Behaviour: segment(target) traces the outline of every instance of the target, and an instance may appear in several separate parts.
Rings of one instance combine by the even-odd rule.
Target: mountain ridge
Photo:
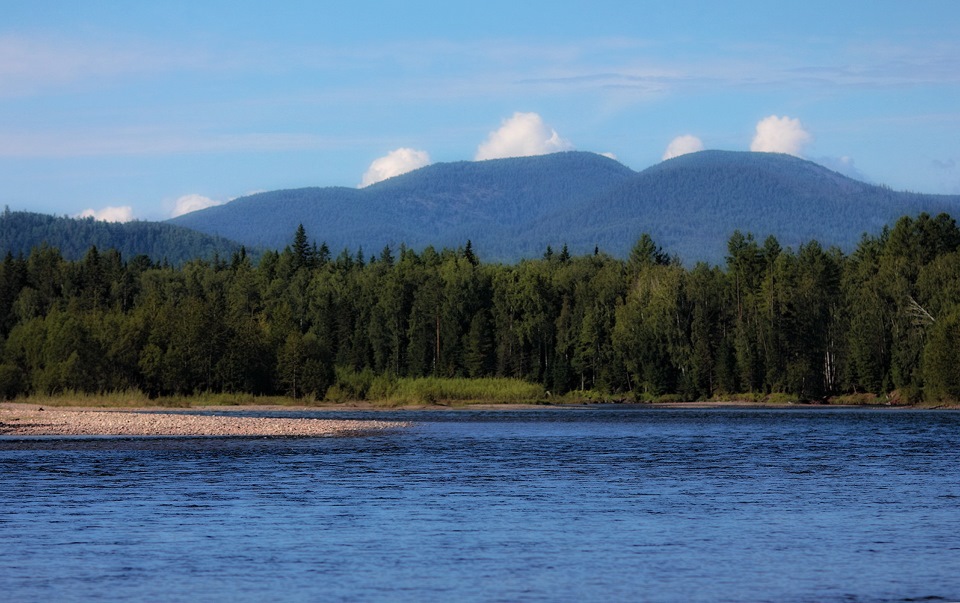
[[[72,218],[5,209],[0,216],[0,247],[5,253],[28,255],[32,249],[45,245],[57,248],[66,260],[79,260],[94,246],[101,250],[112,248],[129,258],[143,254],[156,262],[166,261],[176,265],[195,259],[209,259],[218,255],[225,260],[241,248],[241,244],[180,226],[158,222],[138,221],[123,223],[97,221],[92,218]]]
[[[169,222],[235,240],[251,246],[283,247],[301,222],[312,239],[326,242],[333,250],[342,248],[376,250],[386,245],[420,248],[430,245],[456,247],[470,240],[492,258],[507,261],[520,258],[503,237],[515,237],[528,222],[543,219],[557,204],[568,205],[589,194],[598,193],[617,181],[635,173],[616,161],[592,153],[569,152],[541,156],[468,162],[438,163],[359,189],[338,187],[293,189],[261,193],[176,218]],[[247,227],[264,215],[269,207],[270,223],[259,222],[254,233]],[[491,232],[497,233],[494,239],[485,235]]]
[[[568,245],[572,253],[587,253],[596,247],[622,258],[642,233],[649,233],[665,250],[687,262],[723,263],[727,240],[735,230],[775,236],[787,247],[813,240],[850,251],[864,233],[875,233],[901,216],[922,213],[959,212],[960,196],[908,193],[861,182],[807,160],[782,154],[708,150],[676,157],[637,172],[605,156],[576,151],[531,157],[433,164],[359,189],[338,187],[295,189],[262,193],[173,219],[172,223],[257,246],[280,248],[287,244],[297,225],[303,223],[310,237],[333,248],[378,250],[385,245],[456,247],[470,240],[484,259],[509,262],[542,254],[547,245]]]
[[[797,246],[811,240],[850,251],[864,233],[875,234],[901,216],[922,213],[956,213],[960,206],[960,196],[932,195],[892,191],[888,188],[861,182],[807,160],[784,154],[705,151],[668,160],[642,171],[577,208],[552,216],[554,222],[583,224],[582,234],[615,241],[607,250],[620,257],[629,251],[631,232],[649,232],[662,247],[686,260],[704,260],[722,263],[728,238],[736,229],[763,237],[775,235],[783,246]]]
[[[483,261],[509,263],[542,255],[547,246],[566,246],[572,254],[590,253],[596,248],[623,258],[644,232],[666,251],[689,265],[699,261],[723,265],[728,241],[735,229],[762,238],[773,234],[784,247],[795,247],[812,240],[850,252],[864,234],[875,234],[904,215],[960,213],[960,196],[901,192],[856,180],[809,161],[788,155],[726,151],[703,151],[673,158],[637,172],[610,158],[582,151],[530,157],[433,164],[362,188],[314,187],[257,193],[160,223],[144,222],[118,224],[7,211],[0,227],[0,241],[8,252],[25,253],[44,242],[61,248],[66,257],[79,257],[92,245],[117,248],[127,256],[141,254],[178,263],[195,258],[227,257],[243,245],[249,250],[285,248],[301,223],[309,238],[332,249],[377,253],[384,247],[461,247],[469,240]]]

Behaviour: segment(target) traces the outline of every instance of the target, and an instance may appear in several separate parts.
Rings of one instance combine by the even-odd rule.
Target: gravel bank
[[[0,408],[0,435],[64,435],[195,436],[323,436],[362,433],[401,428],[408,424],[400,422],[311,419],[305,418],[262,418],[149,413],[132,411],[100,410],[67,410],[53,409],[37,410]]]

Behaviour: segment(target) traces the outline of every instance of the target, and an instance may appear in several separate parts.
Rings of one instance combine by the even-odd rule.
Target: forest
[[[57,248],[66,259],[81,259],[93,245],[101,249],[113,248],[130,257],[145,255],[157,261],[178,265],[198,257],[229,256],[242,245],[215,235],[209,235],[171,224],[141,221],[118,223],[100,221],[93,218],[79,218],[59,217],[24,211],[12,211],[6,206],[0,214],[0,249],[15,254],[26,254],[44,242]]]
[[[849,255],[811,241],[793,249],[737,231],[728,239],[726,264],[685,267],[644,234],[624,261],[601,252],[572,256],[565,247],[546,249],[542,257],[513,264],[483,263],[470,242],[458,249],[385,249],[367,258],[361,249],[332,255],[326,244],[312,242],[302,225],[284,250],[264,252],[256,263],[243,250],[174,267],[142,255],[126,258],[116,250],[91,247],[81,259],[70,262],[55,247],[39,246],[26,255],[8,253],[0,266],[0,396],[9,399],[30,394],[140,392],[153,396],[233,392],[315,399],[367,396],[357,382],[433,376],[455,378],[510,377],[541,385],[545,395],[640,401],[718,399],[730,396],[784,394],[798,400],[821,400],[831,396],[874,395],[899,402],[960,400],[960,230],[949,215],[905,217],[876,235],[866,235]]]
[[[175,218],[169,223],[223,236],[251,248],[281,249],[290,242],[291,235],[301,222],[312,236],[336,250],[362,248],[375,251],[402,243],[416,250],[462,246],[470,238],[485,260],[510,264],[542,255],[547,245],[567,245],[573,255],[590,254],[597,245],[614,257],[625,258],[641,233],[649,233],[657,243],[690,263],[725,264],[725,243],[735,229],[748,228],[761,237],[774,234],[782,246],[796,248],[812,239],[852,254],[863,232],[876,233],[903,215],[947,213],[956,216],[960,205],[960,196],[914,194],[856,181],[812,162],[784,154],[723,151],[703,151],[682,155],[636,173],[614,160],[593,153],[573,151],[546,155],[471,162],[438,163],[359,189],[332,187],[269,191]]]

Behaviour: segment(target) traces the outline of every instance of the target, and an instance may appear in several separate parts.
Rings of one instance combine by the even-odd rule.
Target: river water
[[[412,411],[393,413],[258,413],[277,416],[403,419],[414,423],[407,429],[364,436],[315,438],[0,438],[0,598],[9,601],[381,601],[960,601],[960,411],[809,409],[640,409],[616,407],[509,411]]]

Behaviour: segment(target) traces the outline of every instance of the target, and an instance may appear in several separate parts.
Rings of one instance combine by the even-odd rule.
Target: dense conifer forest
[[[277,394],[320,399],[329,394],[363,396],[356,386],[364,375],[386,380],[408,377],[514,377],[540,384],[554,396],[577,390],[611,398],[692,400],[746,393],[782,393],[809,401],[839,394],[875,393],[907,401],[960,399],[960,230],[950,216],[920,214],[864,238],[850,255],[812,241],[793,249],[737,231],[729,240],[725,265],[685,267],[644,234],[624,261],[601,252],[572,256],[564,247],[512,265],[482,263],[472,246],[439,250],[384,249],[374,255],[345,250],[334,257],[325,244],[314,244],[301,226],[283,252],[266,252],[256,264],[241,249],[230,257],[191,261],[179,267],[158,264],[145,256],[123,257],[117,250],[90,248],[81,260],[68,261],[57,248],[42,246],[25,255],[7,254],[0,267],[0,396],[138,390],[153,395],[185,395],[209,392]]]

